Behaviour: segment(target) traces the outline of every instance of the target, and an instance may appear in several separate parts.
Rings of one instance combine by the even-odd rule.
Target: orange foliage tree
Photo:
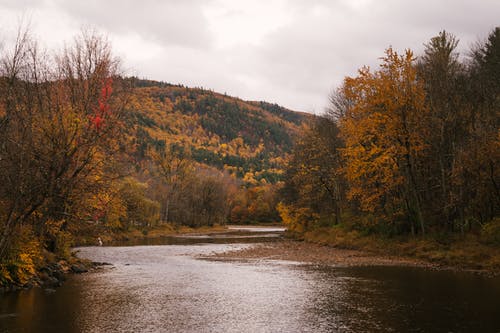
[[[345,174],[350,186],[348,194],[351,199],[357,199],[363,210],[380,213],[392,217],[403,214],[411,221],[412,232],[415,224],[419,226],[421,232],[425,233],[425,225],[421,207],[421,201],[418,184],[420,158],[426,147],[426,120],[428,112],[425,102],[425,94],[422,84],[418,81],[412,52],[408,50],[402,56],[389,48],[378,71],[372,72],[364,66],[357,77],[344,79],[343,95],[349,101],[346,113],[339,121],[341,135],[345,142],[345,147],[342,151],[346,160]]]

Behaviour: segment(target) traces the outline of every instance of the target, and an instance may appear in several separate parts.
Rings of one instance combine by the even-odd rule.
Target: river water
[[[0,296],[0,332],[261,332],[500,332],[500,279],[447,271],[435,271],[411,267],[339,267],[310,265],[304,263],[267,260],[222,261],[199,258],[217,252],[242,248],[257,242],[278,240],[280,230],[262,228],[255,230],[236,230],[227,235],[207,235],[167,238],[146,245],[130,244],[108,247],[87,247],[79,249],[79,255],[92,260],[112,263],[114,265],[96,272],[71,276],[63,286],[54,291],[35,289]]]

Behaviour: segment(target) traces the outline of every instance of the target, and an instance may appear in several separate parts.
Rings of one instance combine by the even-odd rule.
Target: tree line
[[[423,54],[416,57],[410,49],[400,54],[391,48],[387,49],[377,70],[362,66],[355,77],[346,77],[341,85],[330,95],[330,107],[307,128],[298,140],[286,171],[282,202],[278,207],[282,217],[292,230],[300,232],[316,227],[346,224],[363,231],[390,234],[418,234],[456,232],[462,233],[489,230],[497,233],[496,240],[500,241],[499,210],[500,206],[499,177],[500,145],[499,119],[500,105],[500,28],[493,29],[485,40],[476,44],[467,56],[461,57],[457,51],[458,39],[444,30],[427,42]]]

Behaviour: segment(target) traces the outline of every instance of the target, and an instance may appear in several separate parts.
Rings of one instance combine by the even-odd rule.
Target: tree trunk
[[[4,225],[4,229],[1,236],[0,241],[0,262],[2,261],[6,253],[7,246],[11,237],[10,237],[12,233],[14,224],[14,220],[12,212],[7,219],[7,220]]]
[[[169,198],[166,202],[165,209],[165,213],[164,218],[165,222],[167,222],[168,224],[169,218],[169,212],[170,200]]]
[[[415,211],[417,218],[422,234],[422,236],[425,236],[425,226],[424,222],[420,205],[420,201],[417,194],[415,194]]]

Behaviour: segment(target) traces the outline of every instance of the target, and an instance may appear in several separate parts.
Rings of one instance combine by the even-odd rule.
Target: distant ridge
[[[135,149],[133,155],[138,161],[143,160],[148,149],[153,148],[159,150],[168,145],[175,150],[189,150],[193,159],[201,164],[225,170],[239,178],[255,183],[263,181],[273,183],[281,180],[286,155],[291,151],[294,140],[304,122],[311,118],[309,114],[290,110],[276,104],[260,101],[245,101],[241,99],[201,88],[193,88],[150,80],[132,78],[134,85],[130,100],[130,105],[126,115],[127,128]]]

